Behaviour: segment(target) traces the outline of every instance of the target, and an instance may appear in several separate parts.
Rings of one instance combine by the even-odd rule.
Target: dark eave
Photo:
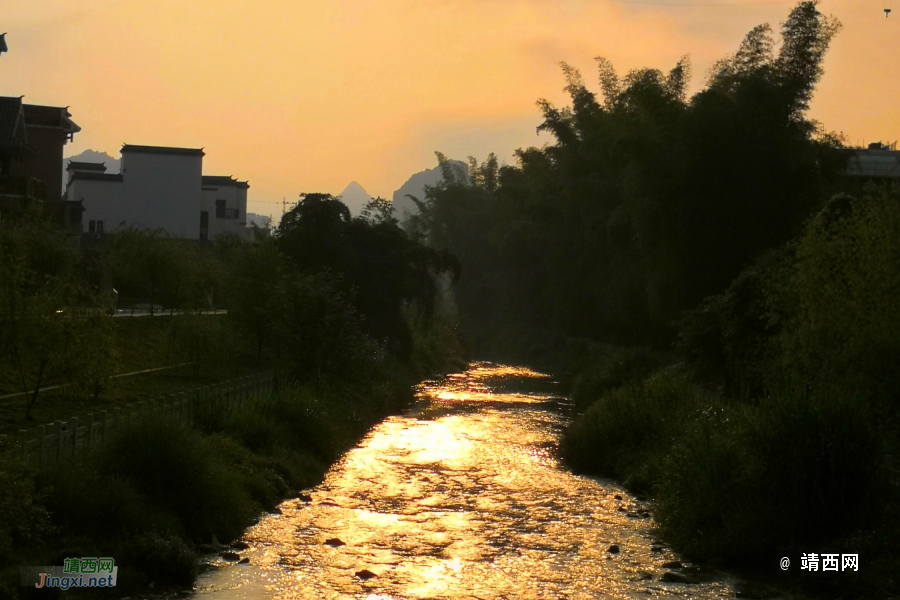
[[[31,127],[41,127],[59,129],[70,135],[80,132],[81,128],[71,120],[71,115],[66,107],[59,107],[27,104],[23,104],[23,110],[26,126]]]
[[[112,174],[84,171],[76,171],[72,173],[71,180],[83,180],[100,181],[119,182],[123,181],[123,174]]]
[[[68,170],[105,172],[106,168],[105,163],[79,162],[70,160],[67,165],[66,169]]]
[[[151,146],[136,145],[124,144],[121,149],[121,154],[130,153],[176,155],[197,156],[201,157],[205,155],[202,148],[200,149],[181,148],[173,147]]]
[[[239,181],[230,176],[202,176],[202,185],[209,187],[235,187],[241,189],[248,189],[250,184],[246,181]]]

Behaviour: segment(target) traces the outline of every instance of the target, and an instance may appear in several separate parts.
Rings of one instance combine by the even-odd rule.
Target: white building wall
[[[202,211],[207,212],[209,225],[208,236],[210,240],[225,233],[233,233],[242,237],[248,237],[249,233],[246,229],[247,189],[240,185],[203,185],[203,192]],[[227,213],[227,216],[218,216],[217,205],[218,200],[224,200]]]
[[[85,210],[82,216],[82,222],[83,232],[88,232],[90,221],[103,221],[103,230],[108,233],[131,218],[128,206],[124,202],[124,183],[120,181],[108,181],[84,180],[76,178],[69,183],[66,190],[67,200],[84,200],[83,205]]]
[[[170,154],[157,154],[138,152],[122,152],[121,173],[124,179],[124,202],[131,217],[128,224],[147,229],[161,228],[174,237],[198,240],[200,231],[202,156]]]

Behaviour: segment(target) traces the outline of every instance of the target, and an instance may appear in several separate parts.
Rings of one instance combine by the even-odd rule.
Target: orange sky
[[[117,156],[122,143],[205,147],[204,172],[250,179],[250,211],[278,215],[282,196],[292,201],[302,191],[339,192],[353,179],[373,194],[389,197],[412,173],[435,166],[434,149],[458,158],[495,152],[509,162],[514,148],[544,143],[534,133],[540,118],[534,102],[541,97],[565,103],[558,62],[564,60],[579,68],[595,90],[594,56],[607,55],[620,71],[646,66],[670,69],[682,54],[692,55],[695,90],[712,61],[734,51],[745,33],[757,23],[783,21],[793,3],[761,0],[633,0],[696,6],[664,6],[597,0],[0,0],[0,32],[6,31],[10,52],[0,57],[0,95],[24,95],[29,103],[67,105],[83,130],[67,148],[67,156],[89,148]],[[845,24],[825,62],[826,73],[813,104],[812,116],[855,143],[900,139],[900,0],[824,0],[820,8]],[[886,19],[882,8],[895,2],[893,17]]]

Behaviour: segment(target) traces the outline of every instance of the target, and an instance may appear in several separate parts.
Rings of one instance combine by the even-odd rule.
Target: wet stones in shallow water
[[[660,581],[668,583],[695,584],[699,582],[697,579],[691,576],[684,574],[672,572],[665,572],[661,578]]]
[[[230,546],[235,550],[240,551],[245,550],[249,548],[249,546],[246,542],[239,541],[234,543]]]
[[[681,562],[677,561],[669,561],[671,562],[664,563],[661,567],[668,569],[681,569],[683,568],[683,564]]]
[[[225,552],[221,552],[220,555],[224,560],[232,561],[236,561],[240,560],[240,555],[234,552],[227,551]]]
[[[312,501],[312,497],[308,494],[302,493],[298,495],[298,500],[303,501],[301,502],[309,503]]]
[[[324,543],[329,546],[334,548],[346,545],[346,543],[341,540],[337,538],[328,538]]]
[[[367,569],[362,569],[364,570],[357,571],[355,574],[356,577],[365,581],[376,577],[376,574],[372,572]]]
[[[651,546],[651,550],[650,548],[651,553],[660,553],[663,551],[663,547],[661,546]]]
[[[250,559],[245,557],[238,561],[238,564],[248,564],[250,561]]]
[[[608,552],[611,554],[618,554],[620,551],[619,545],[614,544],[609,547]]]
[[[614,496],[614,499],[620,501],[623,499],[622,496],[617,494],[617,495]]]

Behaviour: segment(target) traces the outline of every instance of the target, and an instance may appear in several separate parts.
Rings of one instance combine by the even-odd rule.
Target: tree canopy
[[[686,92],[692,68],[686,56],[668,71],[644,67],[620,75],[608,59],[597,58],[600,94],[591,91],[576,68],[561,64],[572,105],[560,108],[543,99],[537,102],[544,119],[539,129],[551,133],[556,141],[544,147],[518,150],[516,166],[500,166],[493,155],[481,164],[470,158],[468,178],[451,175],[428,191],[414,225],[434,247],[458,255],[463,268],[459,294],[463,314],[486,323],[502,320],[583,335],[644,342],[671,340],[673,319],[706,296],[722,291],[744,266],[764,250],[792,238],[832,184],[842,166],[837,136],[827,134],[805,115],[815,87],[822,74],[822,59],[840,24],[819,12],[815,2],[800,2],[781,27],[780,44],[776,44],[771,27],[764,24],[751,30],[735,53],[714,64],[704,87],[690,98]]]

